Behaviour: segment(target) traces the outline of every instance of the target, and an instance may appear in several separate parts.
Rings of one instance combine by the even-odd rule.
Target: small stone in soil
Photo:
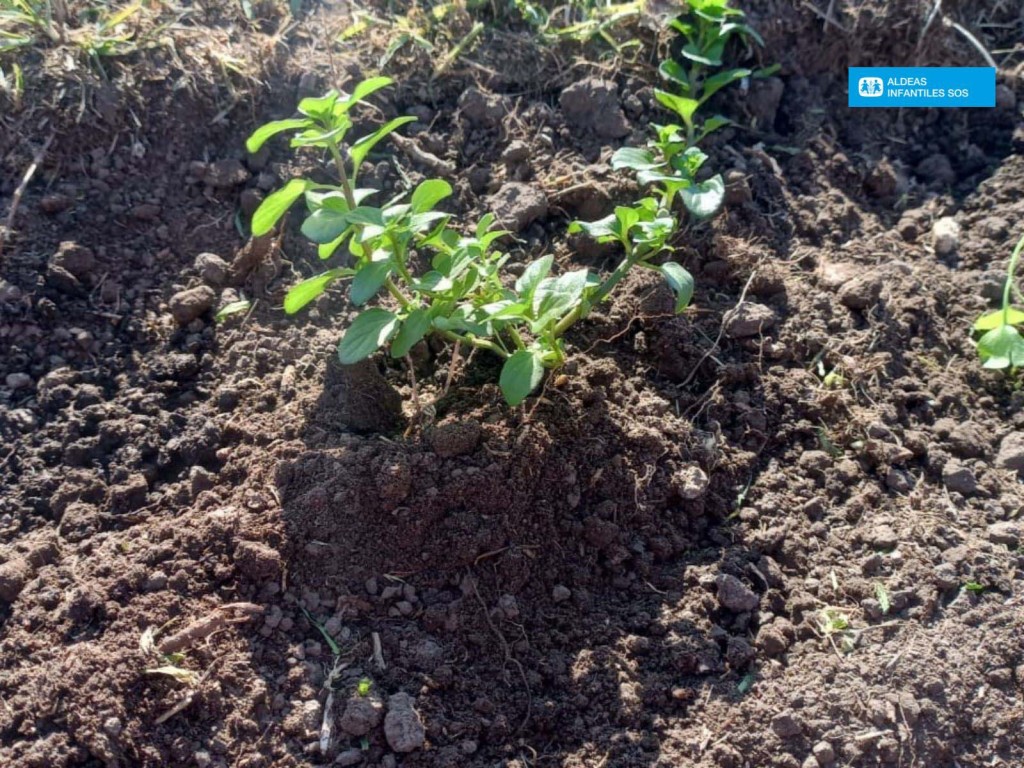
[[[977,480],[972,470],[955,459],[947,462],[942,471],[943,481],[948,489],[968,496],[973,495],[978,489]]]
[[[334,764],[340,766],[353,766],[357,765],[363,761],[363,753],[361,749],[354,748],[343,751],[334,759]]]
[[[772,729],[779,738],[785,739],[794,737],[798,735],[802,732],[802,725],[792,713],[787,712],[778,715],[773,718],[771,724]]]
[[[603,138],[620,138],[630,133],[630,126],[620,106],[615,83],[595,77],[588,77],[571,85],[561,92],[559,103],[569,123],[579,128],[591,131]]]
[[[1014,470],[1020,474],[1024,474],[1024,432],[1015,431],[1010,433],[1002,440],[996,460],[996,466],[1000,468]]]
[[[698,464],[686,464],[678,470],[673,479],[673,486],[682,498],[686,500],[695,500],[703,497],[708,487],[709,481],[707,476]]]
[[[82,281],[89,276],[95,268],[96,264],[95,256],[92,250],[71,241],[60,242],[58,249],[50,259],[49,266],[60,268]]]
[[[40,208],[44,213],[51,214],[56,214],[68,209],[74,204],[73,199],[63,194],[57,193],[44,196],[40,201]]]
[[[199,254],[194,261],[194,267],[204,281],[215,287],[220,287],[227,281],[229,269],[229,265],[219,255],[212,253],[205,252]]]
[[[748,302],[743,302],[725,314],[725,331],[727,336],[734,339],[755,336],[774,326],[776,319],[774,311],[765,305]]]
[[[754,610],[759,605],[760,597],[736,577],[728,574],[721,574],[716,579],[718,601],[724,608],[737,613],[744,613]]]
[[[236,547],[234,553],[234,561],[239,571],[253,580],[274,579],[279,575],[281,568],[281,560],[279,554],[272,548],[259,542],[251,541],[240,541]]]
[[[960,236],[960,225],[951,217],[942,217],[934,223],[932,231],[932,243],[937,256],[948,256],[958,251]]]
[[[172,315],[179,324],[184,326],[199,318],[211,309],[216,301],[216,294],[211,287],[204,285],[182,291],[172,296],[169,302],[169,307]]]
[[[217,189],[225,189],[244,184],[250,177],[250,173],[240,161],[236,159],[216,161],[209,165],[203,178],[206,184]]]
[[[557,603],[563,602],[570,599],[572,593],[570,589],[563,585],[559,584],[552,589],[552,598]]]
[[[428,439],[432,448],[437,455],[443,458],[449,458],[467,454],[475,450],[482,433],[479,423],[467,420],[439,425],[430,431]]]
[[[384,727],[387,742],[391,749],[400,753],[405,753],[413,751],[422,747],[425,741],[425,730],[418,714],[414,708],[415,701],[408,693],[400,692],[391,696],[388,701],[388,712],[385,718]]]
[[[838,293],[838,298],[843,305],[851,309],[858,310],[868,309],[878,301],[883,285],[881,278],[875,274],[869,274],[856,277],[843,284]]]
[[[1019,523],[1011,521],[1004,521],[992,524],[988,528],[988,537],[991,542],[998,544],[1002,544],[1012,549],[1016,548],[1020,542],[1022,537],[1022,527]]]
[[[828,768],[835,760],[835,753],[834,749],[830,743],[826,741],[822,741],[815,744],[812,750],[812,754],[823,768]]]
[[[548,209],[548,200],[543,191],[529,184],[518,182],[508,182],[486,200],[488,205],[499,221],[502,227],[515,232],[521,231],[535,221],[547,215]]]
[[[473,124],[488,127],[497,127],[502,121],[508,110],[508,102],[506,98],[500,95],[487,93],[477,88],[471,87],[464,92],[459,99],[458,106],[462,114]]]
[[[31,387],[33,382],[30,375],[20,372],[8,374],[5,379],[6,386],[14,391]]]
[[[899,540],[897,535],[890,525],[880,524],[869,530],[865,538],[873,547],[883,550],[890,550],[895,548]]]
[[[379,725],[383,716],[383,704],[380,700],[373,697],[353,696],[347,701],[338,725],[344,732],[353,736],[362,736],[368,733]]]

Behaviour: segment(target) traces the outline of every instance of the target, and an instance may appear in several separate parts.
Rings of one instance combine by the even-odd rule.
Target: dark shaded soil
[[[23,199],[0,269],[0,764],[15,766],[662,766],[917,766],[958,768],[1024,765],[1023,528],[1021,379],[981,370],[967,329],[995,300],[1024,209],[1020,56],[1001,54],[1000,103],[994,111],[850,111],[844,107],[847,64],[980,65],[978,52],[938,19],[923,33],[931,3],[901,2],[835,10],[829,25],[807,5],[764,1],[748,8],[781,74],[724,97],[716,107],[737,120],[708,150],[730,181],[730,205],[710,223],[691,226],[677,254],[698,280],[694,309],[674,318],[669,290],[642,273],[570,338],[574,362],[521,410],[502,405],[493,360],[464,359],[445,393],[452,350],[431,346],[417,359],[420,401],[433,407],[414,427],[408,372],[381,361],[342,371],[332,353],[350,310],[340,290],[296,318],[279,310],[286,287],[319,267],[293,225],[278,242],[246,243],[241,234],[257,196],[315,159],[242,154],[242,137],[257,123],[289,114],[297,97],[374,71],[380,36],[336,48],[330,42],[347,21],[337,9],[317,9],[296,25],[264,8],[251,20],[214,5],[173,32],[242,63],[229,80],[200,55],[181,63],[160,47],[111,65],[105,86],[77,79],[62,99],[46,100],[61,76],[42,67],[21,111],[6,112],[1,143],[3,211],[38,145],[58,135]],[[550,250],[561,264],[607,268],[615,255],[563,236],[569,216],[597,217],[634,191],[606,166],[614,147],[642,143],[653,119],[651,53],[623,63],[601,48],[540,47],[520,28],[494,25],[441,79],[426,79],[432,56],[409,46],[385,68],[402,82],[376,103],[383,115],[417,114],[406,135],[456,168],[454,212],[477,217],[509,181],[548,199],[522,218],[511,265]],[[995,51],[1012,49],[1024,32],[1020,12],[994,1],[944,9]],[[395,191],[431,173],[400,152],[379,155],[365,181]],[[948,215],[961,225],[958,248],[936,254],[931,228]],[[76,123],[73,93],[122,105],[117,114],[87,109]],[[602,110],[575,109],[559,95],[580,82]],[[210,311],[244,295],[253,308],[215,324]],[[214,305],[189,320],[179,291]],[[622,114],[588,77],[610,80]],[[158,647],[184,629],[183,657]],[[331,726],[327,755],[319,747],[323,722]]]

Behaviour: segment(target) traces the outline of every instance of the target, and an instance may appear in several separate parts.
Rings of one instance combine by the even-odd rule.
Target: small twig
[[[371,637],[372,637],[373,649],[371,659],[377,666],[380,671],[386,670],[386,664],[383,657],[382,646],[380,637],[378,632],[372,632]]]
[[[952,27],[971,43],[976,50],[980,53],[990,67],[994,69],[998,68],[996,62],[979,40],[968,30],[963,26],[947,17],[943,16],[942,21],[943,25]]]
[[[523,665],[512,653],[511,648],[507,640],[492,620],[486,605],[478,590],[475,577],[472,577],[473,592],[482,610],[484,618],[489,627],[499,640],[502,647],[506,663],[511,662],[517,667],[525,689],[527,700],[526,712],[522,721],[514,733],[520,733],[529,722],[532,712],[532,695],[530,691],[529,683]]]
[[[192,623],[182,630],[170,636],[162,641],[157,648],[161,654],[169,654],[178,652],[209,636],[222,627],[229,624],[242,623],[263,612],[263,607],[252,603],[234,603],[218,607],[213,613]],[[246,615],[240,617],[231,615],[230,611],[238,611]]]
[[[700,367],[718,348],[725,329],[725,321],[724,316],[719,331],[719,332],[711,348],[708,349],[693,368],[685,380],[681,383],[680,388],[685,388],[696,375]],[[738,307],[744,303],[746,295],[753,280],[757,273],[757,269],[755,268],[748,279],[735,306]]]
[[[413,161],[425,167],[434,173],[445,178],[455,177],[456,171],[455,166],[420,148],[416,141],[402,136],[396,133],[392,133],[389,138],[405,154]]]
[[[445,385],[442,393],[442,397],[446,396],[450,388],[454,376],[454,372],[459,361],[460,345],[461,341],[456,341],[453,350],[452,357],[447,376]]]
[[[191,705],[195,697],[195,691],[189,691],[182,699],[165,712],[156,718],[154,722],[158,725],[165,722]]]
[[[409,368],[409,372],[414,409],[414,419],[418,421],[421,413],[421,409],[418,386],[414,368],[415,368],[411,355],[407,354],[405,359]]]
[[[35,174],[45,154],[57,133],[53,132],[35,154],[12,198],[11,207],[7,217],[5,231],[0,232],[0,256],[2,256],[6,237],[13,229],[15,217],[24,193]]]

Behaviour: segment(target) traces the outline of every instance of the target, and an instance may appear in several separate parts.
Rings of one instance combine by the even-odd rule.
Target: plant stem
[[[339,149],[336,143],[332,141],[329,144],[329,149],[334,160],[339,176],[340,181],[346,201],[350,209],[356,208],[356,203],[352,188],[349,182],[344,162]]]
[[[456,342],[466,344],[493,352],[503,358],[508,358],[509,354],[498,346],[492,342],[472,336],[463,336],[455,332],[446,330],[447,331],[438,331],[443,337]]]
[[[403,308],[409,308],[412,302],[407,298],[389,276],[385,281],[385,285],[390,294],[396,299]]]
[[[508,328],[509,333],[513,340],[518,350],[524,350],[526,347],[521,336],[515,327],[510,325]]]
[[[630,254],[624,259],[599,287],[590,301],[591,306],[595,306],[605,299],[608,295],[625,276],[629,270],[638,260],[635,254]],[[581,303],[569,314],[564,317],[555,327],[552,336],[556,339],[562,335],[576,322],[582,317],[583,307]]]
[[[1003,325],[1010,325],[1009,318],[1010,300],[1014,277],[1021,254],[1024,249],[1024,235],[1018,242],[1012,254],[1008,269],[1007,279],[1004,287],[1003,304]]]

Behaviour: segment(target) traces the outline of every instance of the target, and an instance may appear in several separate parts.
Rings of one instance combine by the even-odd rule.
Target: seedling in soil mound
[[[392,82],[387,78],[375,78],[358,85],[350,96],[333,92],[320,99],[303,99],[298,110],[304,117],[272,122],[255,131],[246,146],[254,152],[270,137],[285,130],[297,132],[291,145],[327,148],[334,160],[340,182],[335,186],[296,178],[267,198],[253,216],[253,234],[267,234],[299,196],[304,196],[310,211],[301,232],[319,245],[320,258],[328,258],[346,242],[355,266],[330,269],[291,288],[284,301],[285,311],[295,313],[326,290],[336,279],[351,278],[350,299],[355,306],[365,306],[383,290],[398,304],[397,311],[378,306],[362,310],[346,331],[337,349],[342,364],[356,363],[386,347],[393,358],[402,358],[428,334],[437,334],[453,342],[486,350],[505,359],[499,385],[509,405],[517,405],[540,385],[545,370],[558,368],[566,361],[563,334],[609,295],[634,265],[660,272],[677,295],[676,310],[683,311],[693,294],[693,279],[680,265],[671,262],[655,266],[651,259],[667,250],[678,223],[668,211],[676,188],[666,185],[659,198],[647,197],[597,222],[576,225],[601,241],[622,243],[626,255],[615,270],[602,280],[584,268],[552,277],[553,256],[545,256],[529,264],[512,286],[503,281],[502,267],[508,258],[493,247],[506,232],[491,229],[495,217],[487,214],[466,236],[452,228],[450,215],[435,209],[453,191],[447,181],[432,179],[418,184],[406,201],[404,194],[378,207],[364,203],[375,192],[356,187],[359,168],[372,146],[411,118],[396,118],[350,147],[346,164],[341,144],[352,123],[347,114],[358,101]],[[413,252],[431,268],[419,275],[412,274],[411,256]]]
[[[983,333],[976,345],[984,368],[995,369],[1020,368],[1024,363],[1024,340],[1016,326],[1024,324],[1024,311],[1011,305],[1011,295],[1013,291],[1015,274],[1024,245],[1023,235],[1012,253],[1004,286],[1001,309],[983,315],[976,320],[973,327],[974,331]]]

